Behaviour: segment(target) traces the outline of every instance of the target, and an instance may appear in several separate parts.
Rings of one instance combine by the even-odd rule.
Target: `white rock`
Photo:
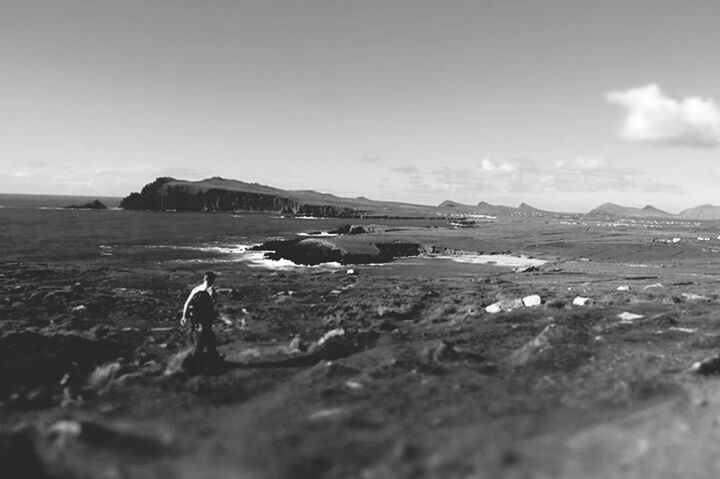
[[[319,346],[322,345],[330,339],[336,336],[341,336],[345,335],[345,332],[343,328],[337,328],[332,330],[331,330],[326,333],[318,340],[316,344]]]
[[[688,301],[705,301],[709,299],[708,297],[702,295],[698,295],[693,293],[682,293],[681,295]]]
[[[336,417],[344,413],[346,409],[337,407],[339,408],[332,408],[320,410],[312,413],[308,416],[308,419],[313,420],[319,420]]]
[[[532,307],[541,305],[541,298],[538,294],[533,294],[522,298],[523,305],[526,307]]]
[[[686,333],[691,334],[698,332],[697,328],[693,328],[675,327],[669,327],[668,330]]]
[[[61,420],[55,423],[47,429],[48,437],[54,441],[59,446],[63,447],[71,441],[76,440],[82,432],[82,425],[79,421],[67,419],[69,420]]]
[[[630,291],[630,287],[627,285],[622,285],[617,287],[617,291]]]
[[[663,288],[663,285],[660,283],[653,283],[655,284],[650,284],[645,286],[643,289],[644,290],[659,288]]]
[[[636,314],[628,312],[624,312],[619,314],[618,315],[622,322],[631,322],[637,319],[640,319],[644,317],[643,315]]]
[[[356,273],[354,269],[348,269],[347,271],[347,275],[355,275]]]
[[[588,305],[591,301],[591,299],[592,298],[576,296],[578,297],[575,297],[572,304],[575,306],[584,306]]]
[[[511,311],[523,307],[523,301],[520,299],[508,299],[499,301],[490,305],[485,308],[486,312],[494,314],[504,311]]]
[[[111,383],[119,374],[122,368],[121,362],[115,361],[98,366],[90,376],[87,382],[87,386],[92,389],[100,389]]]

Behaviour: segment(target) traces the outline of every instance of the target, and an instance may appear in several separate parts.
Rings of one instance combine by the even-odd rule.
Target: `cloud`
[[[573,161],[569,166],[572,168],[576,168],[582,170],[596,170],[604,168],[609,166],[608,162],[604,158],[590,157],[581,157]]]
[[[481,160],[480,166],[483,171],[494,171],[496,170],[510,172],[515,170],[516,166],[511,163],[507,162],[502,163],[498,164],[490,159],[486,158]]]
[[[713,100],[693,96],[680,99],[676,99],[666,96],[657,84],[650,84],[645,86],[621,91],[611,91],[606,96],[607,101],[624,107],[626,115],[620,133],[621,137],[628,141],[696,147],[716,147],[720,145],[720,111]]]
[[[35,175],[32,172],[28,171],[16,171],[12,173],[11,172],[10,177],[13,178],[20,179],[27,178],[31,178]]]
[[[602,157],[585,156],[574,159],[544,163],[525,158],[518,158],[501,162],[484,158],[471,167],[456,167],[448,165],[429,172],[420,172],[408,176],[404,182],[395,182],[395,190],[406,192],[416,197],[453,199],[460,202],[472,203],[493,198],[517,198],[523,200],[531,196],[563,195],[600,192],[651,193],[681,193],[681,188],[676,185],[659,181],[646,176],[642,172],[627,167],[623,164],[616,164]],[[413,166],[409,171],[418,171]]]
[[[376,163],[384,161],[384,159],[378,155],[364,154],[360,159],[361,162],[370,163]]]
[[[400,166],[391,168],[392,171],[398,172],[407,175],[412,176],[416,176],[420,174],[420,170],[415,166],[410,164]]]

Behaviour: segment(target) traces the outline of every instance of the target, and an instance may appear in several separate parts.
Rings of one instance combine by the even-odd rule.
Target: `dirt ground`
[[[85,238],[78,248],[94,251],[85,259],[28,249],[15,234],[15,255],[0,263],[0,429],[0,467],[3,477],[95,478],[630,478],[719,477],[720,459],[714,450],[720,438],[720,378],[692,371],[693,363],[715,356],[720,345],[720,256],[719,227],[713,223],[512,218],[458,230],[442,224],[402,226],[351,238],[338,236],[337,245],[415,240],[427,253],[386,264],[317,268],[265,269],[218,252],[156,246],[148,240],[108,242],[108,238]],[[183,301],[206,269],[218,272],[218,313],[231,324],[218,323],[215,329],[225,364],[199,372],[184,372],[172,358],[187,347],[187,332],[178,326]],[[528,255],[548,262],[528,269],[455,262],[452,258],[470,253]],[[295,231],[326,227],[296,223]],[[485,309],[498,301],[502,311],[492,314]],[[261,237],[287,237],[291,232],[273,233]],[[230,241],[227,230],[219,241]]]

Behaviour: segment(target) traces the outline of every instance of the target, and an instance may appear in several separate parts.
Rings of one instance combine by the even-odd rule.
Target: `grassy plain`
[[[715,223],[614,221],[605,219],[509,217],[458,230],[441,221],[383,221],[389,232],[330,239],[349,247],[404,239],[435,247],[445,258],[422,255],[379,266],[354,265],[355,276],[340,268],[263,269],[222,248],[341,226],[346,220],[304,220],[252,215],[45,210],[3,207],[0,211],[0,313],[3,329],[0,339],[0,443],[8,445],[19,426],[30,437],[45,477],[255,477],[362,478],[417,477],[543,478],[558,477],[715,477],[720,467],[716,457],[720,395],[717,380],[688,373],[693,362],[714,354],[720,345],[719,284],[720,225]],[[219,272],[219,313],[233,324],[216,327],[221,350],[229,360],[225,368],[210,374],[162,374],[169,359],[186,345],[186,333],[177,325],[183,300],[205,269]],[[452,256],[467,252],[526,254],[549,261],[532,270],[454,262]],[[345,333],[330,355],[314,358],[302,352],[329,331],[339,328]],[[492,314],[484,308],[500,300],[519,299],[536,293],[543,304]],[[118,363],[118,370],[100,385],[92,384],[91,373],[98,365]],[[59,432],[62,422],[83,425],[85,433]],[[572,305],[577,296],[590,298],[585,306]],[[618,315],[628,312],[643,317],[623,321]]]

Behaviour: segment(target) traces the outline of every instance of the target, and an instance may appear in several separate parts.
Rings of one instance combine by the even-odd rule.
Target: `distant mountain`
[[[482,201],[477,204],[476,209],[482,214],[502,216],[513,215],[517,210],[516,208],[502,205],[496,205],[490,204],[484,201]]]
[[[471,205],[459,203],[451,200],[447,200],[438,205],[439,209],[458,214],[471,214],[495,216],[507,216],[516,215],[527,216],[539,216],[554,215],[555,213],[536,208],[526,203],[522,203],[517,207],[513,207],[501,205],[495,205],[482,201],[476,205]]]
[[[649,205],[642,208],[628,207],[619,205],[612,203],[606,203],[599,206],[589,212],[588,215],[605,215],[627,217],[641,217],[645,218],[660,217],[676,217],[676,215],[666,212]]]
[[[705,204],[692,208],[687,209],[680,212],[679,215],[680,217],[685,219],[704,220],[716,220],[720,219],[720,206],[714,206],[709,204]]]
[[[476,208],[474,205],[470,205],[464,204],[450,200],[446,200],[438,205],[438,208],[443,209],[457,209],[468,210]]]
[[[310,190],[285,190],[263,185],[216,177],[198,181],[188,181],[164,176],[147,185],[138,193],[132,193],[122,200],[121,207],[125,209],[138,210],[217,211],[254,211],[303,216],[346,217],[361,217],[365,216],[380,217],[386,216],[399,217],[428,217],[437,215],[437,209],[431,206],[394,202],[375,201],[364,198],[346,198]]]
[[[536,216],[542,216],[551,215],[555,214],[555,213],[539,209],[532,206],[528,204],[523,202],[519,206],[516,210],[516,213],[521,215]]]

